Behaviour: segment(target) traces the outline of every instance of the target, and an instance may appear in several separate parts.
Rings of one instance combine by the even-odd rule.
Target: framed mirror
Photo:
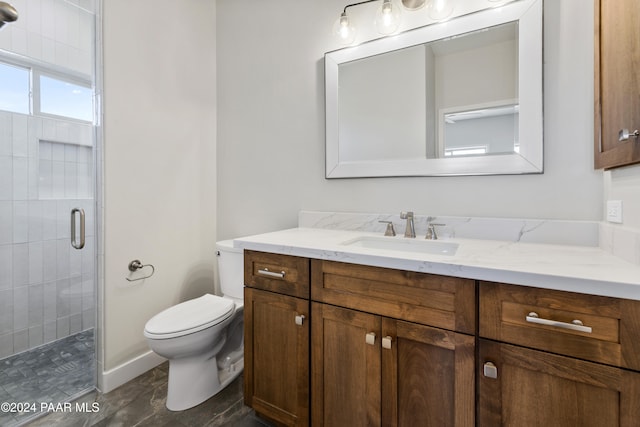
[[[326,178],[514,174],[543,173],[542,55],[542,0],[519,0],[499,8],[489,9],[356,46],[325,54],[326,128]]]

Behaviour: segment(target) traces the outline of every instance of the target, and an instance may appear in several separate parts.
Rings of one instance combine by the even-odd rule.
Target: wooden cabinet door
[[[609,366],[481,339],[479,343],[478,373],[479,377],[479,426],[576,427],[628,427],[637,426],[640,414],[640,373]],[[497,378],[491,378],[493,372]]]
[[[314,302],[312,306],[312,411],[312,426],[343,427],[380,426],[380,406],[381,402],[380,387],[381,376],[380,345],[380,337],[381,317],[357,311]]]
[[[631,132],[640,129],[640,25],[640,8],[637,0],[595,0],[595,168],[611,168],[640,162],[640,138],[631,137],[626,141],[619,142],[618,137],[619,130],[626,128]]]
[[[474,375],[475,367],[474,358],[475,348],[474,337],[440,329],[397,320],[384,318],[382,328],[382,422],[383,426],[415,427],[444,427],[449,426],[466,427],[475,425],[475,388]]]
[[[259,413],[277,422],[287,426],[309,426],[309,321],[309,302],[306,300],[251,288],[245,288],[245,364],[244,381],[245,403]]]

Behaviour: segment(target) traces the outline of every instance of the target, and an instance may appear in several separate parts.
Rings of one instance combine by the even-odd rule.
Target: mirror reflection
[[[518,152],[518,28],[517,21],[505,24],[348,62],[339,65],[338,91],[340,158],[346,161],[358,161],[488,155]]]

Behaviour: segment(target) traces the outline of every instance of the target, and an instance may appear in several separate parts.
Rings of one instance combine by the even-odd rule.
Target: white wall
[[[640,166],[636,165],[605,172],[604,176],[605,188],[604,201],[603,206],[606,206],[606,200],[621,200],[623,207],[623,223],[619,225],[615,223],[614,227],[625,227],[640,230]]]
[[[339,47],[330,34],[332,24],[347,2],[340,0],[309,2],[282,0],[274,2],[218,0],[218,148],[218,233],[221,239],[296,226],[299,209],[395,213],[401,210],[413,210],[418,214],[598,220],[602,218],[603,173],[593,169],[593,8],[581,0],[546,1],[544,10],[545,170],[543,175],[458,177],[394,178],[324,180],[324,95],[323,54]],[[369,11],[365,5],[349,9],[355,13]],[[369,19],[359,16],[365,26]]]
[[[609,173],[593,171],[592,138],[592,7],[584,7],[584,0],[546,1],[545,10],[545,171],[544,175],[435,178],[405,178],[324,180],[324,110],[323,53],[339,47],[330,36],[331,25],[347,2],[335,0],[308,2],[292,0],[238,2],[233,0],[184,0],[177,15],[174,2],[109,0],[104,2],[105,120],[105,247],[104,320],[105,349],[103,370],[112,370],[148,351],[141,331],[148,317],[174,303],[213,289],[215,240],[295,226],[299,209],[384,212],[412,209],[421,214],[434,214],[599,220],[603,213],[603,181],[608,195],[625,199],[625,215],[640,218],[640,166]],[[156,265],[156,274],[145,282],[126,283],[127,265],[134,257]]]
[[[215,240],[215,133],[216,129],[215,2],[198,0],[169,1],[165,0],[104,0],[104,228],[104,358],[102,370],[109,371],[149,351],[142,332],[146,321],[156,313],[176,303],[214,290]],[[143,281],[127,282],[129,262],[135,259],[155,265],[155,276]]]

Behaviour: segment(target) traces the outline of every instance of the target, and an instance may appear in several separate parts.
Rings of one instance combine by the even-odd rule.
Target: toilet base
[[[196,406],[212,397],[222,390],[243,371],[243,359],[224,369],[219,370],[215,356],[203,360],[196,360],[202,358],[184,358],[169,360],[169,373],[166,406],[169,411],[182,411]]]

